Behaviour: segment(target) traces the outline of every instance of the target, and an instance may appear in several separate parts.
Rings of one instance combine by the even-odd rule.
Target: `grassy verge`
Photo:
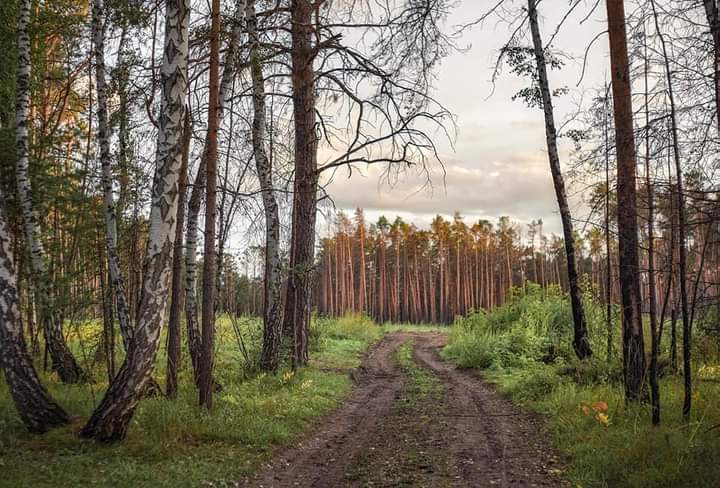
[[[349,480],[358,483],[362,486],[431,486],[435,487],[450,486],[448,454],[438,447],[447,427],[445,418],[446,408],[444,397],[444,387],[438,378],[416,364],[412,358],[413,344],[405,343],[395,352],[394,357],[407,376],[407,381],[401,392],[401,396],[393,406],[388,416],[383,419],[382,427],[373,442],[354,463],[349,472]]]
[[[99,382],[90,385],[68,386],[60,384],[50,375],[44,376],[45,383],[64,407],[79,418],[72,426],[41,436],[30,436],[24,430],[17,417],[4,380],[0,380],[0,486],[65,487],[86,485],[114,487],[135,486],[230,486],[242,476],[252,472],[270,453],[273,446],[289,442],[303,432],[314,419],[329,412],[349,393],[351,386],[347,371],[359,363],[360,354],[382,336],[382,331],[371,322],[355,317],[314,325],[314,339],[311,366],[296,373],[285,370],[276,375],[256,374],[251,364],[258,345],[259,322],[245,319],[239,327],[245,350],[240,346],[229,319],[219,321],[219,346],[217,352],[217,374],[224,391],[216,395],[215,408],[210,413],[197,407],[197,398],[188,378],[189,365],[184,363],[180,394],[177,399],[154,398],[145,400],[139,406],[126,441],[116,446],[104,446],[78,439],[75,433],[101,396],[104,389],[102,367],[95,375]],[[165,359],[161,353],[155,377],[162,381]]]
[[[693,414],[690,423],[684,423],[681,418],[683,388],[680,377],[666,369],[661,384],[662,422],[661,427],[651,427],[649,405],[626,405],[624,401],[620,358],[616,356],[609,363],[604,356],[602,345],[605,332],[600,314],[594,314],[596,307],[591,303],[586,303],[596,357],[583,363],[576,360],[569,349],[571,324],[567,305],[561,296],[532,295],[519,298],[496,312],[458,322],[451,333],[450,342],[443,354],[463,366],[477,369],[517,403],[544,416],[555,445],[568,461],[565,476],[577,487],[714,487],[720,479],[720,464],[711,460],[720,458],[720,386],[716,355],[702,355],[697,359]],[[553,359],[548,362],[548,352],[555,351]]]

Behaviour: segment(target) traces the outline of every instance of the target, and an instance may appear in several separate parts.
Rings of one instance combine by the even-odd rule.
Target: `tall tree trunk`
[[[190,145],[192,132],[188,108],[186,110],[183,139],[182,156],[178,185],[178,201],[172,265],[171,299],[168,326],[167,349],[166,384],[166,393],[169,398],[176,398],[178,389],[177,378],[180,365],[181,351],[181,326],[180,322],[182,309],[183,293],[183,230],[185,218],[185,203]]]
[[[610,164],[608,106],[609,96],[609,88],[607,85],[605,91],[604,122],[605,184],[605,234],[606,256],[606,279],[605,286],[606,314],[607,344],[607,362],[611,360],[613,349],[612,301],[612,263],[611,246],[610,223]]]
[[[199,380],[199,364],[201,352],[201,342],[198,320],[197,289],[197,255],[198,229],[199,216],[203,200],[203,193],[205,188],[208,142],[207,137],[203,150],[188,202],[186,239],[185,244],[185,301],[186,323],[189,350],[196,382]],[[236,56],[243,30],[243,21],[245,13],[245,0],[236,0],[236,4],[231,33],[225,53],[222,77],[220,83],[218,102],[216,106],[218,123],[222,122],[224,111],[233,83],[237,68]]]
[[[718,133],[720,134],[720,14],[716,0],[703,0],[704,8],[713,43],[713,74],[715,93],[714,92],[716,115],[716,121]]]
[[[206,198],[205,215],[202,296],[202,342],[199,372],[199,405],[211,409],[213,401],[212,374],[214,362],[215,306],[217,258],[216,251],[217,184],[217,162],[219,119],[218,115],[219,77],[219,44],[220,0],[212,0],[211,7],[209,86],[207,141],[206,164]]]
[[[651,335],[651,351],[649,373],[649,380],[651,392],[651,403],[652,425],[660,425],[660,395],[658,379],[658,365],[659,343],[657,315],[657,292],[656,285],[654,237],[654,202],[653,185],[651,179],[650,148],[650,124],[648,90],[648,73],[649,63],[647,47],[647,36],[643,31],[644,57],[644,91],[645,113],[645,171],[648,208],[648,220],[647,224],[648,246],[647,252],[648,260],[649,306],[650,329]]]
[[[683,325],[683,365],[684,389],[683,418],[688,421],[690,415],[692,400],[691,342],[691,323],[689,315],[687,284],[687,261],[686,214],[682,167],[681,163],[675,103],[674,99],[672,74],[664,36],[660,29],[659,21],[654,0],[651,1],[656,31],[661,43],[665,73],[667,80],[671,130],[673,153],[676,175],[677,194],[678,236],[679,264],[679,282],[681,306],[681,313]]]
[[[52,361],[52,367],[64,383],[78,383],[84,379],[84,374],[65,342],[62,320],[53,302],[53,293],[41,236],[40,224],[32,203],[32,191],[29,173],[29,151],[30,77],[31,61],[29,29],[31,0],[20,0],[17,28],[18,69],[16,83],[16,185],[23,218],[23,226],[29,252],[34,286],[37,291],[38,300],[37,304],[45,336],[46,346]]]
[[[0,351],[0,367],[3,371],[13,400],[24,425],[32,433],[43,433],[57,426],[69,423],[69,416],[53,399],[40,381],[28,352],[22,330],[17,283],[17,277],[11,244],[11,236],[5,211],[6,207],[5,198],[0,188]]]
[[[265,84],[255,8],[255,0],[248,0],[246,14],[250,48],[250,66],[252,85],[254,115],[252,129],[252,140],[254,157],[262,194],[262,198],[265,215],[265,267],[264,274],[263,343],[260,362],[261,368],[266,371],[274,371],[278,368],[282,326],[282,303],[281,299],[282,281],[282,267],[280,257],[280,225],[279,212],[273,186],[272,166],[265,149],[266,139],[266,107]]]
[[[315,8],[314,2],[307,0],[293,0],[291,4],[291,26],[292,48],[291,53],[293,94],[295,170],[290,258],[290,271],[288,281],[286,306],[284,320],[284,332],[293,331],[293,367],[304,366],[308,360],[308,339],[310,316],[310,275],[314,259],[314,246],[318,183],[317,160],[317,145],[313,63],[315,55],[315,50],[312,45],[313,27],[312,15]]]
[[[528,13],[531,29],[539,83],[541,92],[544,112],[546,139],[551,172],[561,217],[567,261],[568,278],[574,326],[574,334],[573,345],[575,352],[579,359],[584,359],[593,355],[588,338],[587,324],[584,312],[575,255],[575,249],[572,220],[559,158],[557,143],[557,133],[555,125],[552,98],[547,75],[544,50],[538,25],[536,5],[535,0],[528,0]]]
[[[150,376],[159,344],[170,276],[174,234],[176,223],[179,170],[181,165],[187,81],[189,8],[189,0],[167,0],[164,57],[162,69],[162,95],[152,202],[143,277],[143,289],[136,328],[125,361],[80,435],[103,441],[117,441],[125,437],[130,421]]]
[[[620,281],[622,310],[624,375],[626,401],[640,401],[644,393],[645,359],[641,308],[636,191],[636,161],[631,92],[625,21],[624,0],[607,0],[607,10],[614,108],[617,160],[618,228]]]
[[[103,0],[93,0],[92,13],[92,26],[94,47],[98,129],[97,136],[100,149],[100,159],[102,170],[101,182],[103,187],[104,205],[104,217],[106,229],[106,252],[110,281],[110,287],[115,300],[123,345],[127,352],[132,336],[132,329],[128,303],[117,250],[117,215],[113,193],[112,160],[110,148],[110,137],[108,123],[106,76],[104,54],[104,27],[105,17]]]

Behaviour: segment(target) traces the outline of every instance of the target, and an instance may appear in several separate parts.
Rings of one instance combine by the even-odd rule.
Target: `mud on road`
[[[355,384],[350,396],[335,412],[319,421],[315,430],[294,446],[279,451],[252,479],[244,480],[243,485],[261,487],[317,487],[321,488],[418,486],[423,487],[539,487],[564,486],[551,471],[554,460],[549,439],[543,438],[539,420],[523,412],[472,373],[456,369],[453,364],[442,360],[438,353],[447,337],[439,333],[398,332],[389,334],[369,352],[354,376]],[[417,366],[411,371],[399,365],[394,353],[406,342],[413,345],[412,358]]]

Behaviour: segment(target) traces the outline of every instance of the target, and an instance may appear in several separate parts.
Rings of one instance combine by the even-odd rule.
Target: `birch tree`
[[[252,98],[254,114],[252,124],[252,136],[253,154],[260,186],[265,217],[265,254],[263,328],[263,342],[260,365],[264,371],[275,371],[278,366],[282,327],[282,302],[281,298],[282,282],[282,264],[280,258],[280,224],[279,211],[274,189],[272,164],[267,155],[266,146],[266,97],[262,55],[255,8],[255,0],[247,0],[246,19],[250,53],[250,71],[252,83]]]
[[[11,235],[5,210],[6,204],[4,195],[0,187],[0,351],[0,364],[17,410],[27,430],[33,433],[43,433],[55,427],[69,423],[69,418],[65,411],[58,405],[40,381],[27,348],[21,325],[16,269],[11,244]]]
[[[167,0],[165,15],[165,33],[163,63],[161,70],[161,105],[156,157],[156,167],[153,185],[149,232],[144,264],[143,287],[136,328],[123,365],[80,434],[81,436],[109,442],[124,439],[132,417],[149,379],[159,344],[170,276],[177,208],[179,171],[181,164],[183,140],[183,125],[186,106],[188,51],[189,0]]]
[[[84,374],[67,345],[64,337],[62,320],[54,309],[53,292],[50,282],[44,247],[42,242],[40,223],[34,208],[29,170],[29,124],[31,87],[30,82],[31,58],[29,28],[31,4],[30,0],[20,0],[17,27],[18,68],[16,82],[16,169],[15,173],[18,198],[22,213],[25,238],[29,251],[33,282],[38,295],[38,308],[53,369],[64,383],[76,383],[84,380]]]
[[[104,26],[105,21],[104,0],[93,0],[92,11],[92,27],[95,63],[95,73],[97,104],[97,136],[100,152],[100,159],[102,171],[101,182],[103,190],[104,218],[106,229],[106,252],[111,288],[115,299],[119,324],[124,347],[127,352],[132,336],[132,329],[128,302],[121,270],[117,247],[117,214],[113,191],[112,158],[110,148],[110,136],[108,124],[107,91],[104,46],[105,41]]]

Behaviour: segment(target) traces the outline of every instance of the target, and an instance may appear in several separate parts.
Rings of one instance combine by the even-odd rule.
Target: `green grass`
[[[577,487],[705,487],[717,485],[720,479],[720,460],[720,368],[716,348],[707,347],[697,356],[693,411],[690,422],[683,422],[681,416],[683,391],[681,377],[668,371],[660,380],[661,392],[662,424],[658,428],[651,425],[649,404],[624,404],[620,358],[616,356],[608,364],[602,347],[605,331],[598,305],[586,300],[591,339],[597,354],[592,360],[581,362],[574,358],[570,348],[572,322],[566,311],[562,296],[531,293],[492,313],[459,321],[450,333],[450,342],[442,354],[464,367],[474,368],[517,403],[544,416],[555,446],[568,462],[563,474]],[[551,365],[541,362],[551,346],[557,353]],[[666,357],[669,340],[665,336],[662,357]],[[716,338],[703,337],[705,345],[716,343]]]
[[[359,364],[359,355],[382,336],[382,331],[372,323],[351,317],[323,324],[320,332],[316,321],[313,328],[318,340],[309,367],[294,373],[286,369],[276,375],[256,374],[252,364],[246,363],[228,318],[218,320],[217,376],[224,390],[216,395],[214,410],[207,412],[197,406],[197,394],[190,385],[188,364],[183,364],[180,395],[174,400],[158,397],[142,401],[134,418],[126,441],[112,447],[78,439],[76,433],[102,395],[104,372],[99,364],[93,371],[97,384],[70,386],[60,384],[50,375],[44,375],[44,381],[58,401],[77,418],[73,425],[42,436],[32,436],[26,433],[15,411],[3,379],[0,386],[0,486],[64,487],[79,486],[199,486],[210,482],[217,486],[229,485],[252,471],[270,455],[273,446],[289,442],[303,433],[314,419],[331,411],[350,391],[349,369]],[[250,359],[256,355],[260,334],[258,320],[243,319],[239,325]],[[155,378],[163,380],[165,357],[159,354]]]

